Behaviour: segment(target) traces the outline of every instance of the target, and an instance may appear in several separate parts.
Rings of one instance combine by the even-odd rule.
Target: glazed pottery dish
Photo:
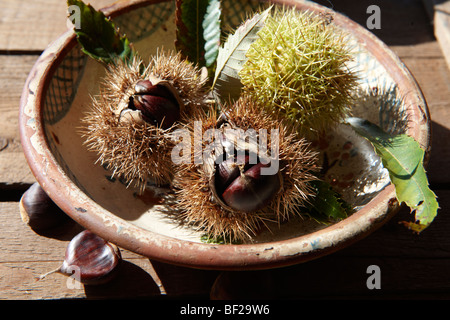
[[[237,244],[206,243],[202,232],[190,226],[178,223],[157,195],[166,191],[150,184],[143,193],[115,176],[108,169],[97,162],[97,155],[87,149],[80,131],[83,125],[81,120],[91,104],[92,97],[98,94],[102,78],[106,75],[104,66],[83,53],[73,30],[68,30],[44,51],[29,74],[22,94],[20,114],[20,128],[23,148],[29,164],[38,182],[59,207],[82,226],[116,245],[152,259],[183,266],[206,269],[237,270],[272,268],[300,263],[332,253],[361,239],[380,227],[398,211],[399,205],[387,171],[370,143],[345,125],[329,130],[324,138],[314,144],[327,159],[325,178],[356,210],[346,218],[333,224],[323,224],[307,218],[297,217],[290,219],[287,223],[267,222],[267,228],[258,233],[249,241]],[[367,92],[383,87],[383,94],[375,94],[355,104],[353,114],[371,121],[386,130],[406,133],[415,139],[428,155],[430,136],[430,118],[425,100],[413,76],[393,52],[369,31],[341,14],[311,2],[278,0],[276,4],[296,7],[300,11],[310,11],[332,16],[334,25],[349,32],[354,57],[350,67],[360,75],[359,87]],[[102,10],[127,36],[145,61],[162,49],[173,50],[176,36],[175,15],[175,1],[132,0],[120,2]],[[244,17],[241,13],[254,11],[259,6],[258,2],[222,0],[224,16],[222,23],[232,28],[239,26]],[[408,125],[403,124],[404,117],[408,118]]]

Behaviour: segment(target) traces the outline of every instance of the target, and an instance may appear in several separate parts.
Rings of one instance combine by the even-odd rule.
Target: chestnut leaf
[[[306,209],[310,217],[320,223],[328,223],[338,221],[346,218],[351,213],[352,209],[350,205],[345,202],[337,192],[333,190],[331,186],[326,182],[322,180],[315,180],[310,183],[311,187],[315,190],[315,196],[311,198],[306,206]]]
[[[203,234],[201,237],[201,241],[202,243],[215,244],[241,244],[244,243],[240,240],[233,240],[231,241],[222,236],[215,237],[209,234]]]
[[[205,16],[209,2],[208,0],[176,0],[176,39],[175,43],[176,49],[182,53],[188,60],[201,66],[205,65],[204,49],[205,45],[205,40],[203,34],[203,20]]]
[[[223,46],[219,48],[213,86],[215,95],[226,99],[237,100],[240,96],[242,85],[240,80],[239,73],[243,65],[247,60],[246,53],[250,46],[258,37],[258,33],[264,25],[266,19],[269,15],[272,6],[262,12],[254,14],[252,18],[246,20],[234,33],[229,35]]]
[[[204,55],[205,59],[205,63],[206,67],[212,67],[216,61],[217,56],[220,45],[221,29],[221,7],[220,0],[210,0],[202,23],[203,31],[203,36],[205,40],[205,46],[204,44],[205,53]]]
[[[431,224],[437,214],[439,207],[436,196],[432,190],[430,190],[423,162],[425,152],[415,139],[405,134],[392,135],[385,132],[378,126],[366,120],[353,117],[347,119],[346,123],[350,125],[357,133],[365,138],[372,143],[376,152],[380,157],[384,167],[388,170],[391,182],[395,187],[397,200],[401,203],[405,203],[411,210],[415,217],[414,222],[404,222],[402,223],[415,232],[421,232]]]
[[[130,42],[126,36],[120,34],[113,22],[100,11],[95,10],[91,5],[87,5],[81,0],[67,0],[68,6],[77,6],[80,10],[80,16],[75,18],[73,21],[78,42],[81,46],[84,53],[93,58],[105,64],[113,63],[117,59],[125,60],[131,58],[133,51]],[[74,22],[79,22],[78,26]],[[74,20],[79,18],[79,21]]]

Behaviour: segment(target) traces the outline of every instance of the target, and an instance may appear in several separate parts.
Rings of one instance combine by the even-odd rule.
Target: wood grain
[[[218,273],[213,271],[202,271],[166,265],[157,261],[153,261],[129,251],[121,248],[123,260],[119,276],[108,284],[96,286],[86,286],[75,283],[69,277],[59,274],[52,274],[41,280],[37,281],[39,276],[57,268],[61,265],[67,245],[74,236],[83,229],[76,224],[68,231],[60,236],[51,238],[37,234],[20,219],[18,202],[0,202],[0,224],[2,228],[0,235],[0,299],[50,299],[73,298],[153,298],[165,296],[208,297],[211,286]]]
[[[432,122],[431,124],[432,136],[430,162],[428,166],[428,177],[431,184],[445,184],[450,182],[450,172],[448,168],[450,153],[450,145],[448,142],[450,138],[449,122],[450,116],[450,71],[447,67],[445,59],[442,57],[406,57],[402,60],[414,76],[420,87],[424,95],[428,105]]]
[[[21,184],[32,184],[35,180],[23,154],[20,140],[18,124],[19,108],[21,93],[27,77],[38,56],[36,55],[0,55],[0,82],[2,89],[0,92],[0,114],[2,115],[0,129],[0,139],[2,142],[0,148],[0,186],[7,186]]]
[[[2,17],[0,20],[0,47],[2,51],[14,51],[37,52],[42,51],[53,41],[67,29],[67,1],[41,0],[29,0],[25,1],[7,0],[0,1],[0,12],[2,12]],[[110,0],[94,0],[89,2],[94,8],[99,9],[110,5],[116,1]]]
[[[340,251],[325,257],[299,265],[268,271],[253,271],[244,273],[234,272],[224,272],[217,279],[212,288],[211,298],[216,299],[345,299],[365,299],[369,298],[400,299],[419,298],[450,299],[450,275],[447,271],[450,266],[450,241],[448,234],[450,218],[447,214],[439,215],[434,223],[420,235],[413,234],[398,222],[410,219],[409,209],[404,208],[394,218],[381,228],[366,238]],[[381,289],[368,289],[367,280],[372,273],[368,272],[368,267],[374,265],[380,267]],[[438,191],[442,207],[447,208],[450,204],[450,190]]]
[[[429,16],[431,21],[433,22],[434,33],[437,40],[441,48],[446,60],[448,66],[450,69],[450,1],[446,0],[422,0]]]

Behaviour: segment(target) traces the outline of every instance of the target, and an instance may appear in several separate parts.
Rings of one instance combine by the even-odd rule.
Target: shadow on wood
[[[138,266],[128,261],[125,260],[121,263],[119,272],[116,277],[106,284],[98,285],[85,285],[84,288],[87,299],[111,299],[132,297],[134,299],[156,298],[161,296],[159,287],[158,286],[153,279],[150,274]]]
[[[392,1],[388,0],[372,1],[365,0],[361,1],[343,0],[319,0],[314,2],[316,2],[345,15],[354,21],[367,28],[389,46],[408,45],[426,42],[434,41],[432,24],[425,13],[425,8],[421,0],[405,1]],[[373,13],[367,8],[375,4],[380,10],[380,18],[379,29],[375,28],[371,29],[368,28],[368,22],[370,17]]]
[[[210,290],[215,280],[220,273],[219,271],[194,269],[168,264],[153,260],[150,260],[152,265],[158,276],[164,291],[168,297],[176,297],[207,298],[209,297]]]

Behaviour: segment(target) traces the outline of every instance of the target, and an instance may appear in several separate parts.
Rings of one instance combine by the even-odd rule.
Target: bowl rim
[[[389,184],[365,206],[344,220],[320,230],[291,239],[256,244],[224,245],[200,243],[176,239],[149,231],[132,224],[116,216],[95,203],[75,185],[59,166],[48,146],[44,130],[42,112],[46,92],[53,73],[67,53],[74,48],[77,43],[73,30],[68,30],[52,43],[40,56],[31,70],[24,86],[20,102],[19,129],[23,151],[33,174],[37,181],[59,207],[68,215],[82,226],[123,248],[152,259],[181,266],[204,269],[233,270],[265,269],[290,265],[308,261],[330,254],[359,240],[376,230],[389,220],[398,210],[400,206],[396,198],[394,185]],[[393,51],[374,35],[363,27],[343,15],[315,3],[291,0],[277,0],[272,2],[298,7],[298,9],[333,13],[334,22],[346,28],[371,52],[378,56],[382,65],[391,71],[390,75],[399,86],[413,90],[405,98],[405,102],[412,106],[411,121],[415,124],[408,133],[422,145],[429,155],[431,136],[431,121],[427,104],[419,86],[410,72]],[[139,7],[161,2],[161,0],[128,0],[116,3],[101,10],[108,16],[114,17]]]

